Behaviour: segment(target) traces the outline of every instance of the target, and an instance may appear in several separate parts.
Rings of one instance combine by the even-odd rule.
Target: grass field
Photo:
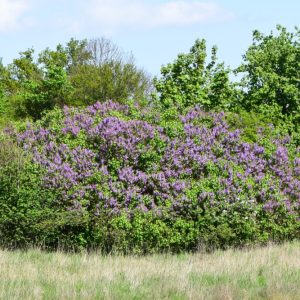
[[[300,299],[300,242],[295,242],[284,245],[238,251],[230,250],[222,252],[218,251],[211,254],[158,255],[141,257],[103,256],[99,254],[80,254],[46,253],[36,250],[11,252],[7,251],[0,251],[0,299]]]

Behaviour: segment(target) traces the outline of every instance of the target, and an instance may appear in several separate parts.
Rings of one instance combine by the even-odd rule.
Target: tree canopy
[[[272,32],[266,35],[256,30],[253,33],[253,41],[249,48],[243,57],[243,62],[235,72],[243,75],[240,85],[244,88],[244,96],[241,105],[248,110],[254,109],[262,105],[272,106],[277,105],[280,107],[282,113],[288,115],[299,115],[300,111],[300,32],[297,27],[294,32],[288,32],[286,28],[278,25],[277,32]]]
[[[202,40],[197,39],[188,54],[179,54],[174,62],[162,67],[161,70],[161,78],[155,79],[154,84],[156,89],[159,94],[159,101],[163,107],[167,107],[174,106],[182,108],[197,104],[201,105],[206,109],[210,109],[218,107],[224,107],[228,106],[234,94],[233,87],[229,79],[229,74],[230,70],[217,60],[217,48],[215,45],[211,50],[211,54],[210,61],[207,61],[206,42],[203,38]]]
[[[146,72],[135,65],[133,56],[125,53],[109,40],[104,38],[89,40],[79,40],[71,39],[65,46],[58,44],[55,50],[47,48],[36,56],[33,48],[20,53],[19,58],[14,59],[12,63],[5,67],[1,64],[0,72],[1,76],[0,99],[6,95],[16,116],[23,117],[28,116],[38,120],[44,112],[52,109],[56,106],[62,107],[66,105],[89,105],[99,101],[103,102],[112,99],[117,102],[124,102],[131,98],[138,102],[148,97],[151,86],[150,76]]]

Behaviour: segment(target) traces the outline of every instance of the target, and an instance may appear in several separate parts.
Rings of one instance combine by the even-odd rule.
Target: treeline
[[[233,71],[217,58],[217,46],[208,53],[205,40],[196,40],[188,53],[179,55],[172,63],[162,67],[160,77],[152,79],[145,71],[137,67],[132,56],[123,52],[108,39],[80,40],[71,39],[65,46],[59,44],[55,50],[47,49],[35,56],[33,48],[20,53],[20,57],[7,66],[0,64],[0,110],[2,125],[0,153],[0,234],[2,246],[14,248],[37,245],[50,249],[81,249],[98,248],[105,252],[115,251],[144,253],[159,251],[171,251],[196,250],[200,247],[217,247],[240,246],[299,238],[300,180],[299,116],[300,108],[300,31],[290,32],[280,25],[276,31],[266,35],[254,30],[252,43],[244,55],[240,66]],[[230,80],[235,73],[240,80]]]
[[[0,64],[1,94],[1,111],[4,116],[9,114],[15,118],[24,118],[29,117],[35,120],[40,118],[43,113],[52,109],[56,106],[61,107],[65,105],[78,106],[84,106],[92,104],[99,100],[104,101],[111,99],[123,103],[130,99],[143,99],[151,92],[151,79],[144,71],[136,66],[132,55],[124,53],[114,44],[109,40],[102,38],[91,40],[78,40],[72,39],[64,46],[59,44],[55,50],[45,49],[35,57],[34,49],[29,49],[20,53],[20,57],[15,59],[7,66]]]
[[[48,48],[35,56],[34,49],[29,49],[23,52],[7,66],[0,63],[0,111],[2,119],[13,119],[26,118],[39,119],[43,113],[52,109],[56,106],[61,107],[65,105],[76,106],[88,106],[98,101],[103,102],[110,100],[125,104],[130,98],[139,104],[150,105],[155,103],[164,108],[176,107],[178,111],[198,104],[205,110],[219,110],[235,112],[245,111],[258,113],[275,123],[283,119],[297,125],[299,118],[299,29],[292,33],[281,26],[277,26],[277,31],[266,35],[254,30],[252,44],[244,55],[240,66],[233,71],[217,58],[217,47],[213,47],[208,55],[205,40],[197,40],[188,53],[179,55],[175,61],[161,68],[161,76],[152,80],[151,76],[136,66],[132,55],[122,51],[111,41],[104,38],[89,40],[78,40],[72,39],[64,46],[59,44],[54,51]],[[238,81],[231,82],[233,74],[237,75]]]

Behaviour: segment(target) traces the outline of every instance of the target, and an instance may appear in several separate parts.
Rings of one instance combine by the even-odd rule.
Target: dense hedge
[[[119,251],[126,253],[143,253],[159,251],[171,251],[196,250],[200,247],[217,247],[240,246],[299,238],[300,172],[300,149],[295,146],[291,137],[278,135],[271,130],[260,128],[257,133],[257,142],[245,142],[241,131],[229,129],[224,113],[206,113],[197,106],[181,116],[171,110],[160,113],[149,108],[143,110],[133,104],[123,105],[106,101],[83,109],[67,108],[50,112],[40,121],[18,130],[8,130],[2,138],[0,153],[0,234],[2,246],[11,248],[38,245],[51,249],[62,248],[72,250],[96,248],[104,252]]]

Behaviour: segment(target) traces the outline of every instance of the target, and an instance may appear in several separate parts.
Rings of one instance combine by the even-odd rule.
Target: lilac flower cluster
[[[115,215],[123,211],[130,212],[135,209],[157,213],[164,211],[179,214],[204,204],[208,207],[234,205],[238,208],[247,207],[254,211],[261,207],[265,212],[273,213],[281,207],[293,214],[299,214],[300,200],[300,150],[296,149],[293,154],[286,146],[287,140],[281,139],[270,141],[274,150],[267,149],[264,145],[247,143],[242,141],[239,130],[231,131],[225,121],[222,113],[204,113],[198,106],[177,120],[185,128],[180,136],[169,137],[163,127],[132,117],[129,107],[112,102],[94,104],[84,109],[65,108],[59,131],[32,125],[17,136],[25,149],[33,152],[33,160],[43,168],[45,186],[58,192],[58,201],[69,209],[88,210],[97,216],[101,211],[106,210]]]

